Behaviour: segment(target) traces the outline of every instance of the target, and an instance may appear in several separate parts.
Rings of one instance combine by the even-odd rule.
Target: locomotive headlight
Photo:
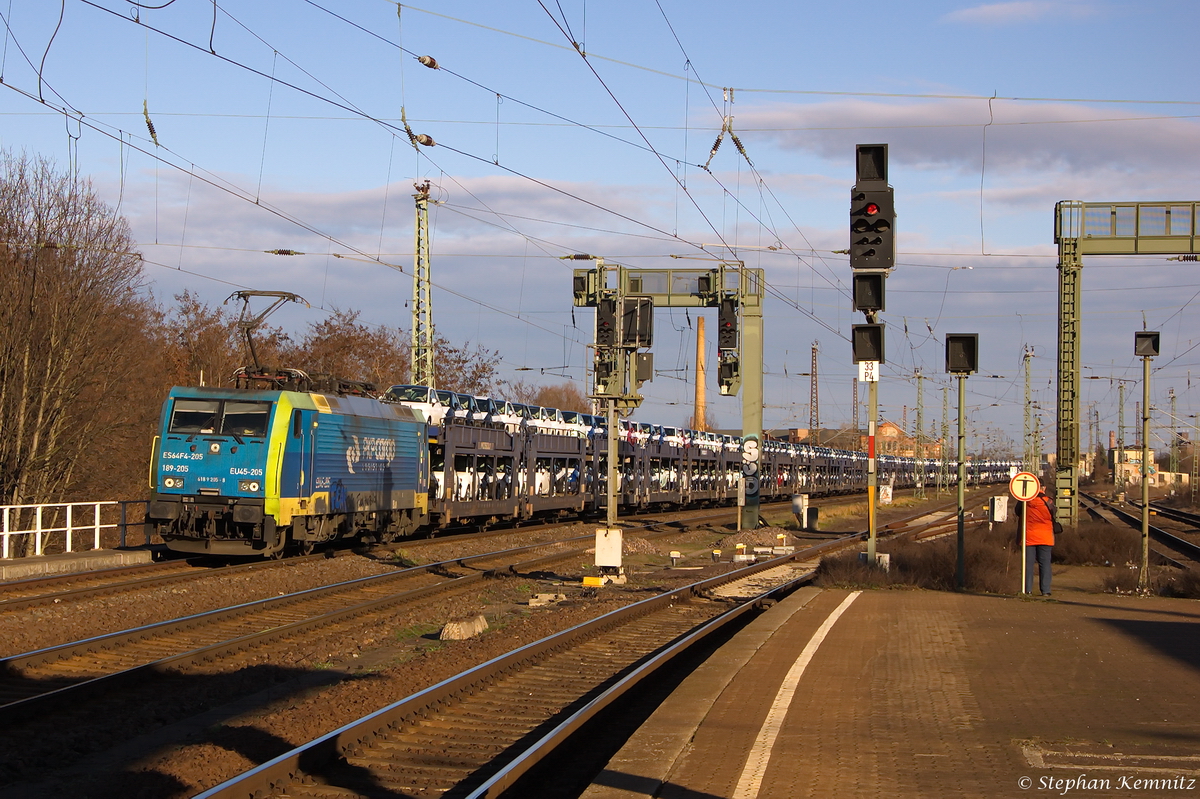
[[[220,453],[220,444],[216,442],[210,443],[209,449],[210,453],[215,454]]]

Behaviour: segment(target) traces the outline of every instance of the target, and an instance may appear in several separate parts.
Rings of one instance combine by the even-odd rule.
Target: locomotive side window
[[[236,435],[255,437],[262,437],[266,434],[271,404],[267,402],[255,402],[230,400],[225,403],[224,415],[222,421],[221,434]]]
[[[220,400],[190,399],[175,399],[168,432],[174,433],[191,434],[215,433],[220,412]]]
[[[299,410],[293,410],[292,425],[293,428],[292,433],[293,437],[298,439],[301,438],[302,429],[301,422],[301,414]]]

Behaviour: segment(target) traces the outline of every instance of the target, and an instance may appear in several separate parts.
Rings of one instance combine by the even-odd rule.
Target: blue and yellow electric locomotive
[[[370,398],[295,391],[175,387],[166,400],[151,462],[152,495],[147,515],[172,550],[207,554],[277,556],[292,542],[303,552],[321,542],[357,534],[387,541],[408,534],[427,521],[428,438],[424,416],[402,405],[382,403]]]

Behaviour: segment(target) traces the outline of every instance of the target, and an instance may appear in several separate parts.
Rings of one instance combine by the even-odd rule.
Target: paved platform
[[[898,590],[865,591],[846,603],[851,591],[803,589],[763,614],[682,684],[608,765],[584,796],[588,799],[677,799],[829,797],[1200,796],[1200,602],[1098,594],[1071,587],[1088,581],[1056,573],[1055,597],[1042,599]],[[841,613],[814,651],[814,636],[840,606]],[[811,658],[798,676],[796,664],[806,649]],[[788,702],[789,677],[795,689]]]
[[[151,548],[122,550],[98,550],[42,556],[33,556],[6,560],[0,559],[0,581],[9,581],[58,574],[89,571],[151,562],[154,558],[154,553]]]

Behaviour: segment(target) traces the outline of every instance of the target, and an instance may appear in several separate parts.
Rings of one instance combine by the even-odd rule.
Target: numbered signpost
[[[1017,500],[1023,503],[1027,503],[1035,498],[1040,490],[1040,482],[1037,476],[1029,472],[1019,472],[1010,479],[1010,493]],[[1020,551],[1021,573],[1021,580],[1019,593],[1025,594],[1027,561],[1026,560],[1026,531],[1027,507],[1022,507],[1020,517],[1020,535],[1021,547]]]

